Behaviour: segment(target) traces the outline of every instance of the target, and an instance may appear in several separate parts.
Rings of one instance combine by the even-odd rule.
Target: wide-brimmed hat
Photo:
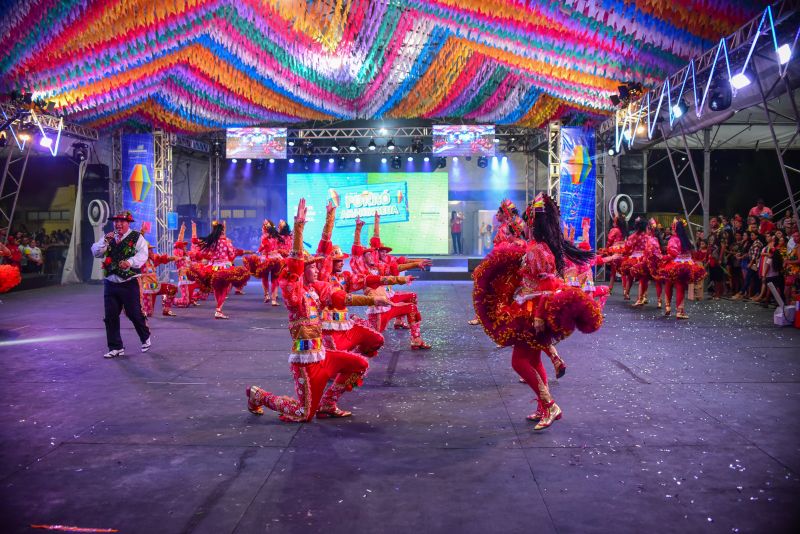
[[[109,218],[109,220],[113,221],[116,220],[121,220],[126,221],[130,223],[135,222],[132,213],[129,211],[126,211],[119,213]]]
[[[315,256],[306,251],[304,251],[303,258],[304,264],[307,265],[319,262],[324,261],[325,257],[323,256]]]
[[[343,260],[349,258],[349,254],[343,253],[340,247],[335,245],[332,249],[331,254],[331,259],[335,261],[339,260]]]

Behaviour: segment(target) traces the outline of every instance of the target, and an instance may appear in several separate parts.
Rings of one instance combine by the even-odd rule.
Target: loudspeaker
[[[628,153],[619,156],[619,181],[617,193],[628,196],[637,210],[641,210],[645,206],[644,197],[644,157],[642,153]],[[642,212],[633,212],[639,214]]]
[[[90,220],[90,204],[93,214],[99,214],[98,206],[103,203],[110,204],[110,193],[109,166],[100,164],[91,164],[86,166],[81,189],[81,224],[80,228],[81,234],[80,269],[81,279],[87,281],[91,279],[94,260],[91,250],[91,245],[95,240],[95,232]]]

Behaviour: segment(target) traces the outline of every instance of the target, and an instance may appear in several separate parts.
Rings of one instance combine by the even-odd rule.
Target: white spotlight
[[[749,85],[751,81],[747,75],[743,71],[731,77],[731,84],[736,90],[741,89]]]
[[[790,47],[788,44],[784,44],[777,49],[778,58],[781,65],[788,63],[791,58],[792,52]]]

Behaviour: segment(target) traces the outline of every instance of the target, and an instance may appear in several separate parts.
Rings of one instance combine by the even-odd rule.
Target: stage
[[[510,349],[496,350],[480,329],[465,324],[472,315],[469,282],[418,282],[425,337],[434,347],[428,352],[409,351],[407,331],[387,331],[385,349],[374,359],[364,388],[344,396],[340,405],[355,412],[351,419],[317,421],[303,425],[281,423],[271,412],[259,417],[247,413],[244,392],[253,383],[282,394],[291,394],[285,309],[261,304],[261,287],[251,282],[245,296],[232,296],[224,308],[232,320],[213,321],[213,304],[177,311],[179,318],[153,318],[153,348],[143,355],[129,322],[122,320],[127,357],[106,361],[101,285],[58,286],[3,295],[0,307],[0,397],[3,406],[0,432],[1,532],[29,532],[32,524],[120,530],[125,533],[184,532],[462,532],[793,532],[799,522],[800,474],[800,330],[773,327],[771,310],[729,301],[691,303],[688,323],[665,319],[654,307],[634,311],[615,294],[608,303],[606,325],[595,335],[576,334],[559,346],[569,370],[551,389],[565,417],[540,434],[523,418],[533,411],[532,394],[510,368]]]

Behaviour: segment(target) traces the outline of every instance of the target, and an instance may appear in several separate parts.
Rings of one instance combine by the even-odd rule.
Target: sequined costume
[[[692,260],[692,248],[683,243],[678,233],[678,225],[681,225],[680,232],[685,234],[685,225],[680,221],[673,224],[673,234],[670,238],[667,245],[667,255],[669,259],[664,263],[660,270],[660,275],[665,282],[665,302],[664,307],[665,315],[669,315],[671,311],[670,307],[674,288],[676,292],[676,319],[688,319],[684,306],[686,291],[689,284],[698,282],[705,277],[705,270],[702,265]],[[687,238],[684,243],[689,243]]]
[[[158,295],[162,295],[162,316],[176,316],[171,310],[178,288],[173,284],[158,281],[157,271],[157,267],[172,262],[174,258],[164,254],[158,254],[154,252],[154,247],[149,245],[148,258],[142,267],[139,279],[140,284],[142,312],[146,318],[154,316],[155,300]]]
[[[278,306],[277,299],[279,286],[277,277],[284,262],[284,258],[279,249],[280,237],[270,221],[264,221],[260,246],[257,255],[247,255],[243,259],[252,276],[261,279],[264,295],[264,302],[270,302],[274,306]]]
[[[337,402],[343,393],[361,384],[369,365],[367,358],[356,353],[326,347],[323,341],[323,326],[321,309],[343,309],[350,305],[375,305],[375,299],[359,295],[351,295],[328,282],[319,280],[308,282],[308,276],[318,277],[318,272],[309,265],[325,260],[321,256],[312,257],[303,251],[304,201],[302,201],[296,218],[292,254],[286,261],[286,265],[281,274],[280,284],[284,301],[289,313],[289,328],[292,339],[292,348],[289,358],[297,398],[275,395],[256,386],[247,389],[248,409],[255,414],[262,414],[262,405],[279,413],[281,420],[288,422],[309,422],[314,416],[339,417],[352,415],[338,408]],[[326,385],[331,378],[334,382],[325,390]]]

